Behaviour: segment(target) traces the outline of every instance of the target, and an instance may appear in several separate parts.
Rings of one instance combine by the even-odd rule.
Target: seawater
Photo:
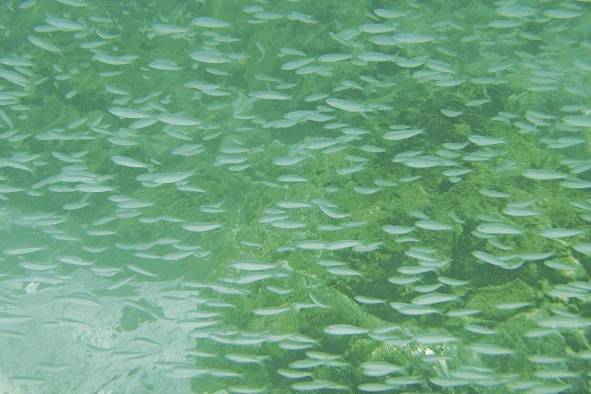
[[[588,393],[591,389],[591,195],[591,5],[588,1],[518,0],[483,1],[272,0],[3,0],[0,5],[0,393],[219,393],[528,393]]]

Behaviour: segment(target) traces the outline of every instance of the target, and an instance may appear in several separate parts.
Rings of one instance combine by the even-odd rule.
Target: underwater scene
[[[368,393],[537,394],[591,393],[591,0],[1,0],[0,5],[0,394],[143,394]]]

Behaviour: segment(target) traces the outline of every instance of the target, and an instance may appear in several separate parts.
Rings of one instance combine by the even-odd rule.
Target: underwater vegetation
[[[367,393],[540,394],[591,393],[591,1],[328,0],[6,0],[0,3],[0,393],[220,393]]]

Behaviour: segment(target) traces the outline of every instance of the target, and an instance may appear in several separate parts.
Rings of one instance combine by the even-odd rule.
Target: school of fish
[[[590,393],[591,385],[591,1],[579,0],[420,1],[350,0],[6,0],[0,3],[0,393],[201,393],[206,394],[305,393]]]

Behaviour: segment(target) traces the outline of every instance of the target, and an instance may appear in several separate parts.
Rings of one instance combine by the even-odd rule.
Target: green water
[[[363,393],[538,394],[591,392],[591,8],[589,1],[181,0],[3,0],[0,4],[0,393],[171,393]]]

